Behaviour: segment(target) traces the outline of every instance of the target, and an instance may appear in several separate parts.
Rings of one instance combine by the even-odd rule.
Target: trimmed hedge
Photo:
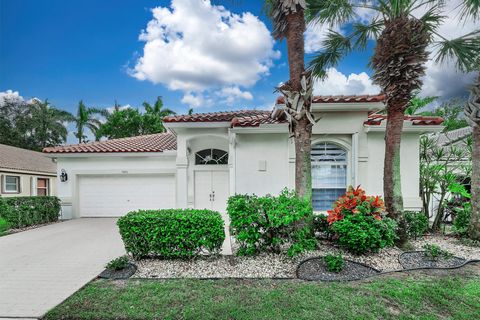
[[[262,252],[270,252],[279,253],[286,249],[289,256],[294,256],[308,250],[314,250],[316,246],[312,224],[313,214],[311,205],[308,200],[298,197],[295,192],[285,189],[276,197],[269,195],[260,198],[255,195],[236,195],[229,198],[227,208],[231,223],[230,228],[240,246],[237,255],[253,255]]]
[[[224,222],[220,213],[209,210],[183,209],[168,209],[164,210],[141,210],[129,213],[119,219],[117,223],[126,249],[135,259],[146,257],[173,258],[193,258],[206,251],[211,254],[217,254],[220,250],[225,239],[224,226]]]
[[[40,196],[36,197],[10,197],[0,198],[0,217],[4,218],[9,223],[11,228],[20,228],[40,224],[57,221],[60,214],[61,207],[59,198],[52,196]]]

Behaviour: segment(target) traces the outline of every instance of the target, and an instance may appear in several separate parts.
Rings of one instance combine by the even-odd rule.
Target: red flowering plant
[[[381,220],[383,215],[385,214],[385,208],[384,201],[378,196],[367,196],[364,190],[359,186],[355,189],[350,185],[346,193],[335,202],[332,210],[327,211],[328,215],[327,220],[330,225],[337,221],[342,220],[347,215],[355,215],[360,213],[364,215],[371,215],[377,220]]]

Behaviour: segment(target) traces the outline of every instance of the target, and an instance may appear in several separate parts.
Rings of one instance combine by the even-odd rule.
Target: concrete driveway
[[[85,218],[62,222],[11,235],[0,237],[0,318],[38,318],[57,305],[98,275],[108,261],[125,253],[123,245],[114,218]]]

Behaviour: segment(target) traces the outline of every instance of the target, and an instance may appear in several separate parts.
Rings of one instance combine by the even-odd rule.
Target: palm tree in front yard
[[[295,188],[299,196],[311,199],[311,163],[310,159],[312,127],[315,122],[313,115],[311,113],[311,105],[313,85],[311,72],[305,71],[304,55],[305,57],[304,40],[304,33],[306,29],[305,12],[307,8],[307,1],[303,0],[266,0],[267,10],[273,22],[273,37],[277,40],[286,39],[288,54],[289,76],[289,80],[276,88],[283,95],[285,102],[285,114],[290,124],[290,129],[294,139],[296,159],[295,162]]]
[[[400,224],[400,244],[406,240],[400,170],[400,146],[405,112],[415,92],[421,89],[423,76],[425,75],[426,63],[429,59],[429,48],[434,48],[436,61],[454,60],[458,69],[465,71],[470,70],[480,50],[477,31],[454,39],[447,39],[437,32],[444,19],[445,2],[441,0],[385,0],[369,1],[347,0],[310,0],[309,18],[316,23],[327,23],[333,26],[351,25],[351,32],[345,35],[331,29],[324,41],[324,50],[312,60],[311,66],[316,76],[324,77],[326,68],[335,66],[341,58],[355,49],[361,49],[367,46],[369,39],[376,39],[376,45],[371,64],[374,71],[373,77],[374,83],[379,85],[386,97],[387,115],[387,123],[385,139],[384,176],[384,196],[388,214]],[[470,10],[462,10],[459,19],[467,19],[478,13],[480,2],[468,0],[466,6]],[[367,21],[359,16],[366,10],[373,13]],[[416,14],[424,9],[423,15]]]

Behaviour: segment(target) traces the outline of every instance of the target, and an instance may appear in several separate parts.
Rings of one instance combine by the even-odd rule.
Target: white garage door
[[[100,175],[98,176],[81,176],[79,179],[79,204],[80,216],[85,217],[110,217],[121,216],[133,210],[146,209],[155,209],[174,208],[175,204],[175,182],[174,175]]]

